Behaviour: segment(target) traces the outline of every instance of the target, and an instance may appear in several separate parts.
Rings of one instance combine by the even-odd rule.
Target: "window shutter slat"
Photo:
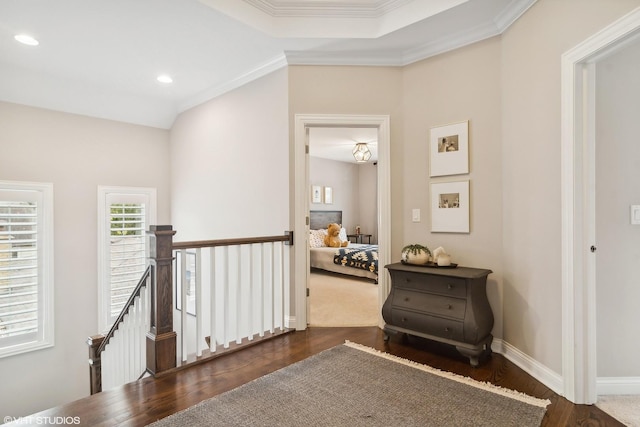
[[[110,310],[112,316],[117,316],[122,309],[146,268],[146,252],[145,235],[146,225],[145,220],[146,216],[144,204],[123,204],[115,203],[110,205],[109,225],[110,235],[110,248],[109,257],[111,292]]]
[[[38,207],[35,202],[21,201],[6,201],[0,200],[0,337],[14,337],[35,332],[38,328],[39,303],[38,280],[39,270],[37,253],[38,247]]]

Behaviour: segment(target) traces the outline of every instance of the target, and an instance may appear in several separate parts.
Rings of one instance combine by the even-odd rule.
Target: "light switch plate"
[[[420,222],[420,217],[421,213],[420,209],[413,209],[412,212],[412,221],[415,222]]]
[[[640,205],[631,205],[630,211],[631,223],[633,225],[640,225]]]

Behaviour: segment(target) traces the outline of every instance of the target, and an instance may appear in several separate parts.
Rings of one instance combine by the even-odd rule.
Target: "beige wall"
[[[87,337],[98,333],[97,296],[97,185],[148,187],[157,187],[158,219],[160,223],[170,223],[169,210],[170,197],[168,176],[169,152],[168,131],[80,116],[0,102],[0,180],[47,182],[53,183],[54,199],[54,260],[55,347],[0,359],[0,416],[22,416],[89,395],[89,389]]]
[[[287,101],[287,69],[283,68],[244,86],[183,113],[177,119],[171,131],[172,218],[177,241],[280,235],[289,229],[289,151]]]
[[[290,138],[294,140],[293,118],[295,114],[347,114],[390,115],[390,126],[391,172],[394,177],[402,168],[403,147],[402,104],[402,69],[394,67],[303,66],[289,66],[289,116],[291,121]],[[402,238],[401,208],[403,193],[401,179],[391,179],[391,212],[392,222],[397,225],[397,233],[392,234],[392,253],[400,253]]]
[[[502,264],[501,252],[502,222],[501,137],[500,133],[501,111],[500,38],[494,38],[405,67],[403,74],[403,108],[404,150],[401,167],[391,180],[401,179],[403,183],[404,199],[401,219],[403,223],[402,244],[421,243],[432,249],[442,246],[452,257],[454,262],[467,266],[491,269],[494,273],[488,277],[487,293],[495,316],[493,333],[497,338],[502,338],[502,302],[501,298]],[[469,174],[429,178],[429,128],[469,120]],[[470,180],[470,233],[431,233],[430,183]],[[412,209],[421,209],[421,222],[412,222]],[[400,252],[394,252],[394,259],[398,259]]]
[[[560,58],[564,52],[639,5],[640,0],[539,0],[503,35],[401,68],[290,66],[290,117],[297,113],[356,114],[391,114],[392,259],[396,259],[403,244],[422,240],[430,246],[444,246],[460,263],[493,269],[487,290],[496,315],[494,333],[526,355],[560,375],[562,371],[561,327],[560,154]],[[429,128],[463,120],[470,120],[470,174],[430,179],[428,175],[428,138]],[[429,183],[467,179],[471,182],[471,233],[456,235],[430,232]],[[421,208],[422,222],[410,221],[413,208]]]
[[[562,318],[561,293],[561,219],[560,190],[560,58],[563,53],[614,21],[640,4],[638,0],[539,0],[502,36],[502,174],[504,301],[504,339],[521,351],[558,373],[562,373],[561,334]]]

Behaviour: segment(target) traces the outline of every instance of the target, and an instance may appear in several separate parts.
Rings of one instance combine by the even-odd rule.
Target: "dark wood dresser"
[[[486,294],[486,279],[492,270],[463,267],[450,268],[417,266],[400,263],[395,263],[385,266],[391,274],[391,291],[382,308],[382,314],[386,324],[384,328],[385,340],[389,339],[389,333],[404,333],[454,345],[460,353],[468,357],[472,366],[478,366],[480,357],[491,353],[492,330],[494,319]]]

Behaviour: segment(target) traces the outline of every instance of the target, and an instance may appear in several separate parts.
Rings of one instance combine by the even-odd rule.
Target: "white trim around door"
[[[293,279],[294,285],[295,329],[304,330],[307,326],[307,302],[306,290],[308,282],[309,268],[308,249],[309,177],[307,153],[308,139],[308,129],[312,127],[369,127],[378,129],[378,164],[377,168],[378,194],[377,198],[378,208],[378,225],[379,267],[390,263],[391,233],[390,180],[390,117],[385,115],[318,115],[296,114],[294,134],[294,226],[294,266]],[[382,267],[379,273],[378,294],[381,304],[389,293],[389,278]],[[379,320],[382,327],[381,314]]]
[[[595,195],[595,162],[593,158],[595,105],[594,106],[595,63],[618,49],[640,33],[640,7],[623,17],[565,53],[561,59],[561,140],[562,232],[562,358],[564,394],[567,399],[578,404],[594,404],[597,398],[596,379],[595,262],[591,246],[595,246],[595,215],[593,202]]]

